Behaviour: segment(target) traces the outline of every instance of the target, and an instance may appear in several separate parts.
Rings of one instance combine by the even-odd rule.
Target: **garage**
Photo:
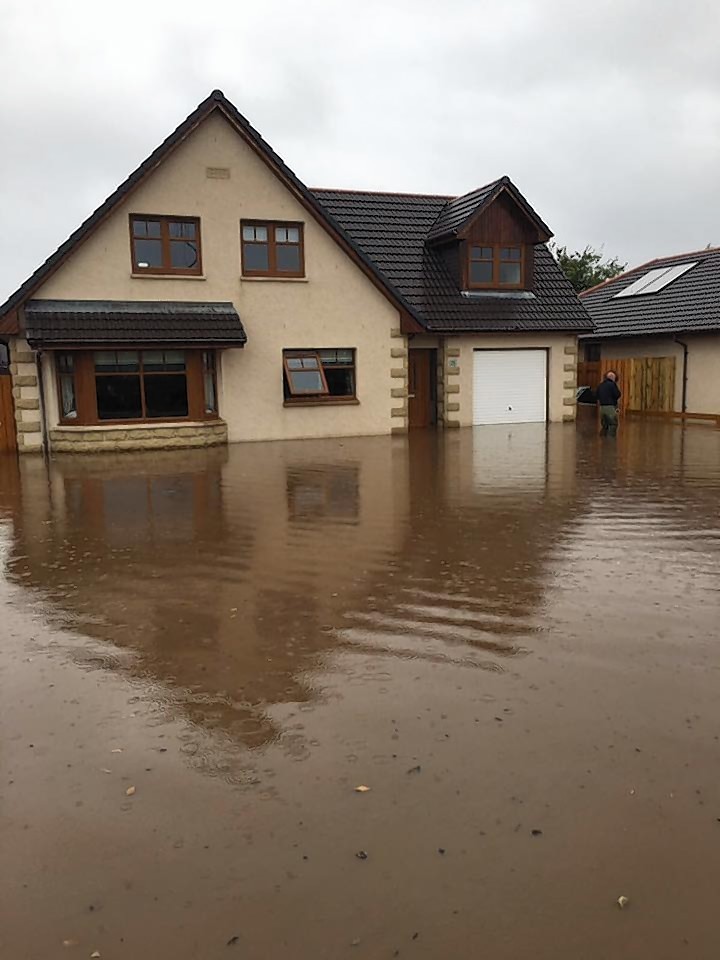
[[[473,364],[473,425],[533,422],[544,422],[547,418],[547,351],[543,349],[514,349],[507,350],[475,349]]]

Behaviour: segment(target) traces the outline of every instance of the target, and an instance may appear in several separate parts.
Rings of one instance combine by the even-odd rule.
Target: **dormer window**
[[[522,245],[505,246],[497,244],[491,245],[468,244],[468,288],[473,289],[497,288],[502,289],[516,289],[523,286],[523,249]]]

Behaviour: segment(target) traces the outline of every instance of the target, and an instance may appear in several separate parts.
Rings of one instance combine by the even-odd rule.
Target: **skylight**
[[[615,298],[621,298],[653,293],[660,291],[695,266],[698,262],[696,261],[669,267],[659,268],[651,270],[622,290],[613,296]]]

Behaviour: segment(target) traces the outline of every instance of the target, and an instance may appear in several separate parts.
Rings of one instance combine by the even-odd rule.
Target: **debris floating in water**
[[[136,794],[136,790],[135,786],[131,786],[127,788],[126,792],[126,796],[130,797]]]
[[[618,898],[617,903],[620,909],[624,909],[625,907],[629,905],[629,898],[623,895]]]
[[[363,784],[359,785],[354,788],[355,792],[362,793],[369,792],[371,788],[366,785]]]
[[[361,860],[365,860],[368,859],[368,854],[365,850],[361,850],[356,853],[356,857]]]

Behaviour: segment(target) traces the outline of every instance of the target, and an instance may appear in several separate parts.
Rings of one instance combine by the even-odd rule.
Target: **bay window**
[[[150,422],[210,419],[218,416],[215,352],[169,348],[143,350],[114,349],[110,350],[63,352],[56,354],[56,373],[58,392],[59,418],[63,423]]]

